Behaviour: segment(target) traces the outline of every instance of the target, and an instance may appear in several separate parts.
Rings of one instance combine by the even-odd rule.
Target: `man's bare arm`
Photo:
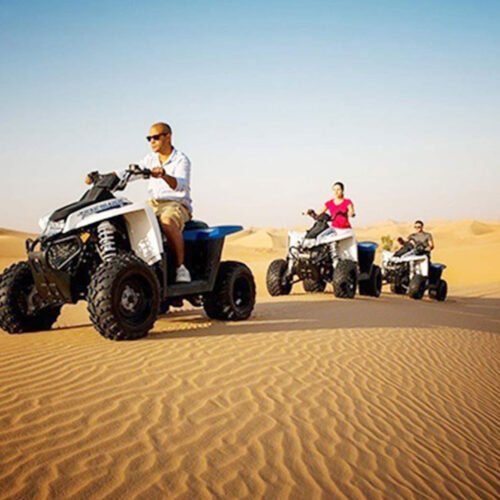
[[[156,178],[160,178],[164,180],[171,188],[175,190],[177,187],[178,183],[176,178],[167,174],[166,174],[165,170],[161,167],[156,167],[152,169],[151,173],[152,177]]]

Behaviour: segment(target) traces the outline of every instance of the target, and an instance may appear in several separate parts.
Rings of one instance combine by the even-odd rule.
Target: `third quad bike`
[[[446,265],[430,262],[430,256],[422,244],[415,245],[411,242],[406,242],[397,252],[384,251],[382,255],[382,270],[383,282],[390,284],[392,293],[401,294],[407,294],[414,299],[421,299],[428,290],[429,297],[438,301],[444,301],[447,296],[447,282],[441,277]]]
[[[294,284],[302,280],[305,292],[323,292],[328,282],[332,283],[335,296],[342,298],[353,298],[359,285],[359,294],[377,297],[381,294],[382,278],[380,267],[374,264],[375,251],[378,245],[372,242],[366,242],[356,243],[355,236],[352,229],[337,229],[330,226],[331,218],[328,214],[314,215],[316,222],[307,232],[289,232],[288,245],[288,253],[286,259],[275,259],[269,266],[267,273],[266,282],[268,291],[272,296],[285,295],[289,294]]]
[[[12,265],[0,275],[0,327],[11,334],[50,329],[57,318],[64,304],[86,299],[91,321],[100,334],[108,339],[121,340],[137,339],[147,335],[160,312],[166,312],[170,305],[180,306],[185,299],[197,306],[202,306],[209,317],[220,320],[246,320],[250,315],[255,305],[255,283],[250,269],[243,263],[230,261],[220,262],[225,235],[242,230],[242,226],[224,226],[210,227],[204,222],[192,221],[187,224],[184,232],[186,264],[194,281],[187,283],[176,283],[174,257],[151,208],[145,203],[133,203],[125,198],[114,196],[116,191],[123,190],[134,176],[148,178],[152,172],[132,164],[121,178],[114,174],[90,173],[93,184],[79,201],[63,207],[41,220],[42,233],[38,238],[26,240],[27,260]]]

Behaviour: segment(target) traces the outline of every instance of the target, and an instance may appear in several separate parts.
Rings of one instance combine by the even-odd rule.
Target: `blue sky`
[[[193,166],[193,194],[196,217],[210,222],[265,226],[291,226],[305,223],[300,211],[309,207],[319,208],[330,195],[330,184],[342,179],[358,210],[358,226],[386,219],[478,218],[499,220],[500,149],[500,2],[437,1],[185,2],[80,1],[17,2],[0,0],[0,172],[0,226],[34,229],[40,216],[82,195],[82,179],[87,170],[115,170],[141,158],[149,151],[144,137],[151,122],[168,121],[174,129],[174,143],[191,158]],[[139,200],[146,197],[145,183],[131,187],[129,197]]]

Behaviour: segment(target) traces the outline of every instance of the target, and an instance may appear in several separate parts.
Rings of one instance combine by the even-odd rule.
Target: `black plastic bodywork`
[[[185,243],[185,265],[189,269],[192,280],[190,283],[176,283],[175,280],[176,267],[174,258],[170,251],[167,254],[167,284],[163,294],[163,298],[183,297],[191,295],[202,294],[211,291],[214,287],[215,281],[219,267],[224,241],[223,237],[219,239],[192,242],[187,240]]]
[[[300,280],[310,279],[316,282],[321,280],[331,282],[333,278],[333,264],[329,250],[324,244],[319,246],[304,250],[296,248],[290,249],[290,254],[294,260],[294,264],[292,269],[292,273],[298,276]]]
[[[70,214],[94,204],[97,203],[115,198],[112,192],[119,182],[119,178],[114,174],[107,174],[99,177],[93,185],[82,197],[79,201],[67,205],[55,211],[50,215],[49,220],[56,222],[56,221],[63,220],[69,216]]]
[[[358,281],[368,280],[370,277],[374,263],[375,255],[375,251],[366,249],[362,245],[358,245]]]

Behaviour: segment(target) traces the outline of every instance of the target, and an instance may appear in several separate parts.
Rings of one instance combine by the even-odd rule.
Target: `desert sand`
[[[201,310],[186,306],[158,319],[149,337],[132,343],[105,341],[90,325],[83,303],[65,307],[53,331],[10,336],[0,330],[0,498],[413,498],[499,498],[500,477],[500,222],[436,221],[428,226],[437,241],[433,260],[446,263],[450,294],[447,302],[418,301],[384,292],[381,298],[335,299],[329,288],[322,294],[306,295],[298,284],[290,297],[270,298],[265,290],[265,273],[270,260],[284,256],[286,229],[251,228],[229,239],[224,258],[243,260],[253,269],[258,289],[258,302],[251,320],[239,323],[224,323],[208,320]],[[25,234],[0,229],[0,269],[23,257]],[[358,239],[380,241],[380,235],[408,235],[412,225],[388,221],[369,228],[357,228]]]

